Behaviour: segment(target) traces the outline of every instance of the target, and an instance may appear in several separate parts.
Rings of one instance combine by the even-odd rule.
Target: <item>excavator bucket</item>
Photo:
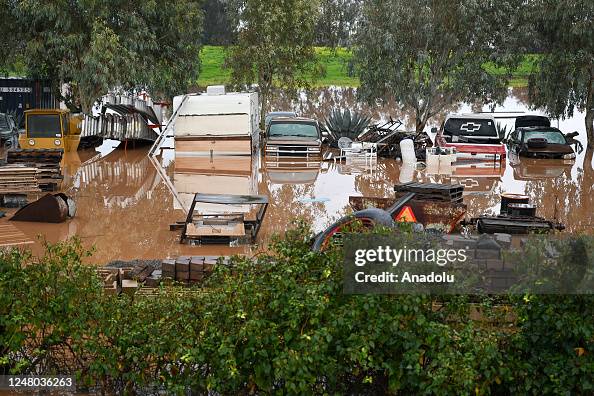
[[[37,200],[19,209],[10,220],[15,221],[41,222],[52,223],[59,223],[63,222],[70,217],[74,216],[76,208],[73,200],[65,195],[66,194],[48,194]]]

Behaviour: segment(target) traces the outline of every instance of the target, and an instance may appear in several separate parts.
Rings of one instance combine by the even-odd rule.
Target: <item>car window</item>
[[[490,119],[464,118],[449,118],[444,125],[444,135],[473,136],[488,137],[499,138],[493,121]]]
[[[318,138],[318,132],[316,126],[311,124],[291,123],[275,123],[270,125],[269,132],[269,136],[290,136],[305,137],[309,137]]]
[[[530,139],[536,138],[541,139],[546,139],[547,143],[556,144],[566,144],[566,140],[564,136],[561,132],[555,131],[525,131],[523,135],[523,142],[526,143]]]

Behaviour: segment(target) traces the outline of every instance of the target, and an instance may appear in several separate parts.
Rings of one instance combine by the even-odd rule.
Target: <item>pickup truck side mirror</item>
[[[432,133],[436,134],[438,131],[437,127],[432,127],[431,130]]]

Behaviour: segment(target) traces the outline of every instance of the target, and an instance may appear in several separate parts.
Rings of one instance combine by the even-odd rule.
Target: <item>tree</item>
[[[536,36],[542,43],[544,50],[539,59],[538,68],[531,76],[529,86],[531,100],[536,107],[544,107],[552,117],[572,117],[576,109],[585,112],[585,124],[589,148],[594,149],[594,4],[591,0],[533,0],[527,9],[528,13],[527,18],[531,18],[535,30]]]
[[[352,44],[352,38],[356,31],[361,11],[363,0],[321,0],[319,16],[316,26],[316,37],[315,41],[316,45],[329,47],[348,46]]]
[[[233,18],[229,8],[229,1],[225,0],[205,0],[203,5],[204,15],[204,30],[202,36],[202,40],[205,45],[229,45],[233,43],[235,39],[235,30]]]
[[[231,80],[234,85],[243,86],[257,83],[260,95],[262,124],[273,95],[273,87],[281,88],[294,93],[297,88],[308,87],[311,80],[322,73],[317,61],[313,44],[315,35],[314,30],[317,18],[318,6],[317,0],[235,0],[234,9],[238,10],[238,33],[237,44],[230,47],[226,60],[226,66],[232,70]]]
[[[361,80],[360,97],[369,102],[391,98],[414,110],[416,130],[421,132],[428,121],[446,106],[454,102],[481,100],[487,102],[497,102],[506,95],[510,67],[518,59],[501,49],[513,38],[507,34],[509,21],[514,12],[512,5],[508,1],[487,2],[468,0],[370,0],[365,3],[355,51],[355,65]],[[505,73],[494,75],[484,70],[487,61],[504,67]]]
[[[12,16],[11,27],[25,44],[20,54],[31,77],[50,78],[59,88],[63,82],[70,84],[70,100],[72,107],[81,107],[84,112],[89,111],[96,99],[111,88],[120,87],[126,89],[144,88],[149,90],[154,97],[167,96],[185,91],[188,85],[196,80],[199,67],[198,56],[202,23],[201,2],[194,0],[131,2],[120,0],[96,1],[63,1],[53,0],[44,2],[23,1],[9,2]]]

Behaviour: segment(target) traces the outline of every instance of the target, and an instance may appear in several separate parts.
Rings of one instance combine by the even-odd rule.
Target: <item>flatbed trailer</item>
[[[217,194],[205,194],[197,193],[195,195],[182,228],[180,243],[217,244],[227,244],[235,240],[242,242],[254,243],[259,231],[269,203],[268,197],[263,195],[239,195]],[[206,204],[240,206],[259,206],[254,219],[248,219],[247,214],[234,212],[224,213],[196,213],[197,204]]]

